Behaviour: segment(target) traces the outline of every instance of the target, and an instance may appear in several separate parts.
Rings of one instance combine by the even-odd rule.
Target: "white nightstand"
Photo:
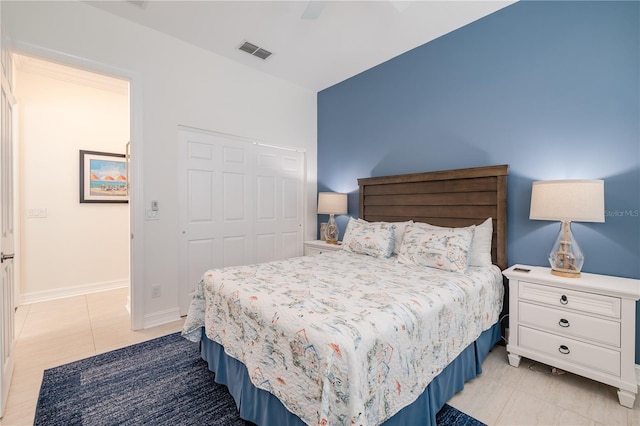
[[[337,244],[329,244],[324,241],[320,240],[315,240],[309,241],[304,242],[304,255],[314,255],[321,254],[328,251],[338,251],[342,249],[341,243]]]
[[[635,367],[635,341],[636,301],[640,299],[640,280],[584,273],[578,278],[567,278],[551,275],[550,268],[520,265],[515,265],[502,272],[509,280],[509,340],[507,346],[509,364],[518,368],[522,356],[619,388],[618,395],[621,406],[632,408],[638,391]]]

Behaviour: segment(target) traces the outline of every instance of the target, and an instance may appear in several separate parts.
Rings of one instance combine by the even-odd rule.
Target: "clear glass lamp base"
[[[563,221],[560,232],[550,253],[549,261],[552,269],[551,273],[554,275],[572,278],[580,277],[580,272],[584,262],[584,256],[579,246],[575,240],[572,234],[569,221]]]
[[[330,214],[330,216],[326,229],[326,242],[329,244],[337,244],[338,242],[338,228],[336,223],[334,219],[334,214]]]

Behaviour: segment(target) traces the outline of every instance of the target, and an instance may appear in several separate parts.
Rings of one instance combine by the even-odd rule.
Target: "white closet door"
[[[256,153],[255,194],[256,206],[255,224],[256,242],[256,262],[265,262],[284,259],[302,255],[302,229],[303,187],[304,157],[303,153],[265,146],[256,146]]]
[[[221,182],[220,192],[214,188],[214,193],[220,196],[214,199],[214,207],[220,211],[219,220],[214,223],[221,236],[223,255],[222,264],[216,263],[216,267],[221,266],[235,266],[254,262],[255,256],[254,249],[255,243],[254,239],[253,214],[254,206],[252,194],[252,176],[254,167],[254,145],[244,142],[222,137],[215,137],[222,149]]]
[[[180,309],[182,316],[187,313],[192,294],[202,274],[209,269],[281,259],[302,254],[302,222],[303,154],[278,148],[262,146],[243,139],[217,133],[180,128],[179,133],[180,154],[179,167],[180,279]]]

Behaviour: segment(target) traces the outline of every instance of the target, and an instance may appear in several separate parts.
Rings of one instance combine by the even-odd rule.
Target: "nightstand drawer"
[[[525,325],[550,331],[555,333],[591,341],[597,343],[620,347],[620,323],[615,321],[608,320],[592,317],[578,313],[537,305],[529,303],[519,302],[519,322]]]
[[[304,255],[317,255],[321,254],[327,250],[325,249],[324,249],[316,247],[305,246],[304,251]]]
[[[620,352],[585,343],[575,340],[536,330],[527,327],[519,326],[519,346],[543,353],[568,363],[579,364],[592,369],[597,370],[616,376],[620,376]]]
[[[306,241],[304,244],[304,255],[318,255],[326,252],[337,251],[341,251],[342,247],[341,243],[335,244],[329,244],[324,241],[318,240],[313,241]]]
[[[543,303],[553,307],[560,307],[597,315],[606,316],[619,319],[621,302],[620,298],[571,290],[547,285],[541,285],[523,281],[519,281],[519,285],[518,290],[520,299]]]

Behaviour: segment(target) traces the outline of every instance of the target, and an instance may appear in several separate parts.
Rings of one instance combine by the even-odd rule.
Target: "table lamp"
[[[335,214],[347,214],[347,193],[324,192],[320,192],[318,200],[318,214],[329,214],[329,220],[326,229],[326,242],[330,244],[337,244],[338,238],[338,228],[335,222],[334,217]]]
[[[550,253],[549,260],[552,269],[551,273],[560,276],[574,278],[579,277],[581,269],[584,263],[584,256],[571,231],[570,225],[571,221],[582,222],[604,222],[604,180],[550,180],[552,181],[533,181],[530,211],[530,219],[539,220],[556,220],[562,222],[560,232]]]

